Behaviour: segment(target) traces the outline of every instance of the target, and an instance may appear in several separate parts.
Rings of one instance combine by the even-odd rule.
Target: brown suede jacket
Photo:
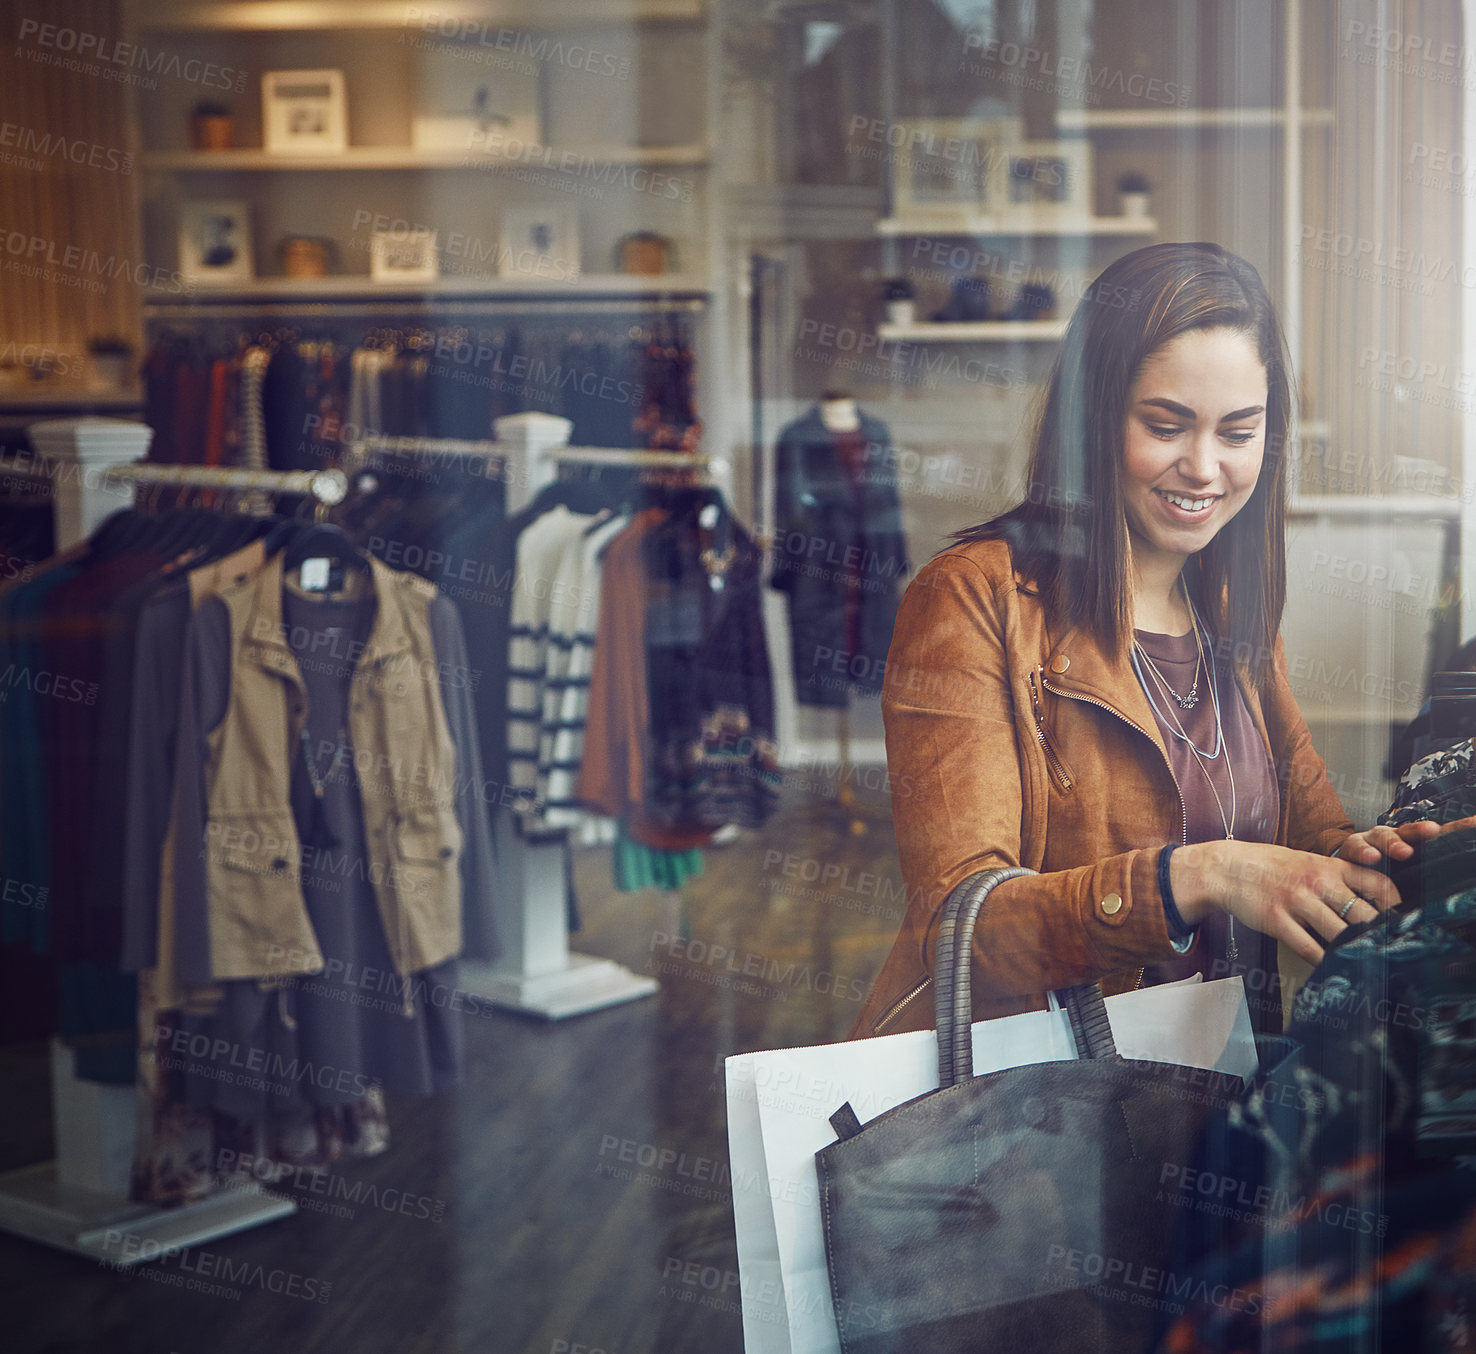
[[[940,905],[959,881],[984,868],[1022,865],[1039,873],[1002,883],[987,901],[974,935],[974,1020],[1044,1008],[1047,990],[1100,978],[1108,995],[1135,987],[1143,966],[1175,958],[1156,877],[1159,849],[1184,835],[1181,797],[1150,707],[1128,661],[1113,662],[1085,630],[1055,631],[1040,599],[1020,590],[1007,544],[991,540],[952,548],[921,569],[907,590],[896,621],[882,697],[893,814],[908,907],[900,932],[851,1032],[852,1038],[934,1028],[932,974]],[[1328,855],[1353,831],[1289,688],[1283,644],[1277,638],[1274,681],[1264,706],[1241,664],[1235,675],[1277,770],[1282,798],[1276,843]]]

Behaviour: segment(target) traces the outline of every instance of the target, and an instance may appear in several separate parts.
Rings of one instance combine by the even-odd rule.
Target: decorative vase
[[[197,150],[216,151],[230,149],[232,145],[234,118],[228,115],[194,115],[190,121],[192,146]]]
[[[887,323],[895,325],[911,325],[915,319],[915,301],[911,299],[886,300],[885,306]]]
[[[1118,198],[1119,211],[1122,215],[1130,217],[1145,217],[1149,214],[1150,198],[1148,193],[1136,192],[1132,193],[1119,193]]]

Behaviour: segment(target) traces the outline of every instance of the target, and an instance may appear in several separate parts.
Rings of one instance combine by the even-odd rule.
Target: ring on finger
[[[1346,919],[1347,914],[1355,904],[1361,900],[1361,896],[1356,894],[1347,900],[1337,914],[1340,921]]]

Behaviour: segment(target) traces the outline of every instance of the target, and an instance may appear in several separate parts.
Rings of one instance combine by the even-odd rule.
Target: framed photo
[[[511,206],[503,210],[500,236],[499,275],[506,277],[534,278],[546,282],[571,281],[579,276],[580,268],[577,212],[572,206]]]
[[[1025,142],[1010,151],[1006,158],[1005,191],[1007,211],[1012,216],[1034,219],[1067,217],[1080,218],[1092,216],[1091,171],[1091,146],[1083,137],[1075,140]]]
[[[941,218],[990,216],[1002,213],[1006,204],[1005,185],[1008,156],[1024,139],[1019,118],[979,119],[900,119],[898,145],[892,152],[893,217]]]
[[[339,70],[280,70],[265,72],[262,77],[264,146],[267,151],[279,154],[318,154],[342,152],[347,148],[346,96],[343,72]]]
[[[490,46],[455,42],[432,42],[417,50],[415,73],[417,89],[411,136],[415,148],[495,156],[522,154],[527,146],[541,143],[539,72],[542,64],[508,60],[509,54]]]
[[[179,227],[179,267],[182,278],[187,282],[218,285],[250,281],[254,276],[249,206],[245,200],[209,199],[182,202],[180,210]]]
[[[434,281],[438,276],[438,261],[435,231],[416,229],[412,230],[374,232],[370,242],[370,274],[373,281],[391,283],[417,283]]]

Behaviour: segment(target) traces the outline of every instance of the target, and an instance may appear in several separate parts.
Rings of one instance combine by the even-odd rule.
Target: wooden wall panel
[[[119,6],[112,0],[10,0],[4,8],[0,85],[0,362],[7,350],[15,362],[27,344],[60,354],[62,375],[80,374],[87,338],[107,334],[140,341],[139,280],[147,280],[136,228],[136,163],[130,127],[128,82],[154,80],[123,47]]]

